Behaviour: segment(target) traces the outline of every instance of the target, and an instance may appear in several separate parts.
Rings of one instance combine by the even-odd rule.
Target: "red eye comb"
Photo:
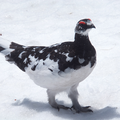
[[[81,21],[80,20],[79,24],[87,24],[85,22]]]
[[[89,18],[87,19],[91,21],[91,19]]]

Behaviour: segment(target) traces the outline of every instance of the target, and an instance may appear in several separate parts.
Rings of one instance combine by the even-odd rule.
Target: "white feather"
[[[35,71],[31,70],[31,68],[30,67],[26,69],[26,72],[35,83],[40,86],[45,88],[50,89],[62,91],[69,89],[70,87],[74,85],[79,84],[79,82],[83,81],[92,71],[95,66],[95,64],[92,68],[90,67],[91,65],[90,63],[87,65],[77,70],[74,70],[69,68],[65,70],[65,72],[58,73],[58,66],[57,62],[53,62],[52,60],[48,59],[45,62],[44,60],[45,64],[47,65],[40,65],[40,63]],[[54,67],[53,72],[52,72],[47,68],[50,67]],[[48,64],[46,64],[47,61]]]

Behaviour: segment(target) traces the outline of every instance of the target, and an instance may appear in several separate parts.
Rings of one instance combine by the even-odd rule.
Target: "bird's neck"
[[[75,41],[74,42],[76,47],[79,46],[79,47],[82,46],[80,47],[86,46],[87,46],[87,47],[91,45],[91,41],[90,43],[88,35],[83,35],[76,33],[75,34]]]
[[[77,55],[81,55],[83,57],[85,53],[88,53],[93,50],[93,47],[90,41],[88,36],[84,35],[81,35],[76,33],[75,36],[74,47],[76,54]]]

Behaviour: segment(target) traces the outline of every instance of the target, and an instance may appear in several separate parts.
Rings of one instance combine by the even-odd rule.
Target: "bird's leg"
[[[91,106],[82,107],[79,103],[78,100],[78,95],[79,95],[77,90],[77,86],[73,86],[73,88],[72,86],[69,92],[69,96],[68,94],[69,98],[72,100],[73,106],[72,104],[71,110],[75,110],[77,113],[84,112],[92,112],[92,110],[88,108]]]
[[[58,109],[58,111],[61,109],[66,109],[64,110],[70,109],[70,108],[63,105],[60,105],[56,103],[55,98],[56,93],[57,94],[55,90],[54,91],[49,89],[47,91],[49,104],[54,108]]]

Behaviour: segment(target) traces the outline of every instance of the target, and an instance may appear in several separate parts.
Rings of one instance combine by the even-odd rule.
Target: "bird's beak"
[[[93,25],[95,24],[90,24],[92,25],[89,27],[93,28],[97,28]]]

